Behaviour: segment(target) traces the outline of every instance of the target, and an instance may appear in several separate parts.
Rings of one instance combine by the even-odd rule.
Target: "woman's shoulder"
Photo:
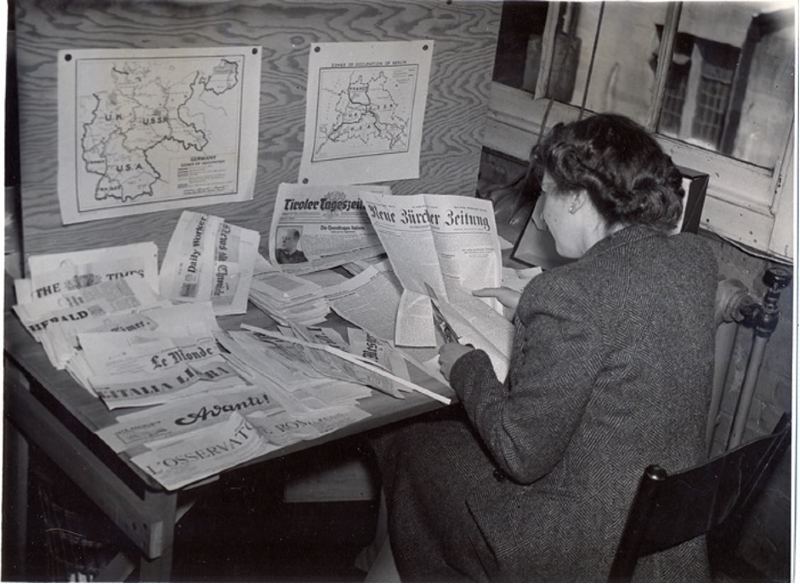
[[[626,293],[631,293],[647,287],[669,286],[673,281],[682,280],[694,281],[698,287],[715,286],[717,273],[717,263],[711,247],[703,237],[687,233],[668,235],[664,233],[643,231],[638,238],[634,232],[622,237],[574,262],[546,271],[534,278],[523,293],[522,304],[570,302],[577,308],[585,304],[588,308],[608,297],[624,301]]]
[[[691,256],[697,262],[716,266],[716,257],[708,240],[702,236],[692,233],[684,232],[669,237],[670,241],[674,242],[675,245],[684,248]]]
[[[589,308],[592,296],[591,283],[593,279],[590,269],[575,262],[545,271],[535,277],[524,289],[520,301],[518,312],[536,311],[537,312],[555,310],[558,305],[567,306],[571,311],[579,312],[583,308]]]

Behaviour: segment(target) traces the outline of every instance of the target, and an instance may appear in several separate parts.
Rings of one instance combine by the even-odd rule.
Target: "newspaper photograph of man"
[[[276,259],[279,264],[291,264],[302,263],[308,261],[303,251],[298,248],[299,242],[301,235],[301,230],[294,228],[278,230],[276,237],[276,243],[278,246],[276,250]]]

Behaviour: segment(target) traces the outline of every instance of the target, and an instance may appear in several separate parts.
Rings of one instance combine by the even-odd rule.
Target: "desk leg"
[[[4,481],[5,493],[3,498],[7,498],[8,506],[3,513],[3,544],[4,548],[3,559],[10,562],[11,566],[4,566],[2,572],[2,580],[25,580],[27,573],[28,508],[29,450],[28,442],[12,423],[5,419],[4,424],[5,446],[8,458],[4,470],[6,474]]]
[[[140,555],[139,566],[139,582],[166,582],[170,581],[172,569],[172,564],[173,548],[170,546],[162,552],[158,558],[150,560],[144,555]]]

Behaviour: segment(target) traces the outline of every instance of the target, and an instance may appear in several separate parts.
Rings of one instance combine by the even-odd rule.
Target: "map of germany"
[[[85,198],[90,190],[94,201],[134,202],[140,199],[163,200],[207,194],[225,194],[236,190],[236,171],[230,169],[230,160],[238,157],[238,132],[230,130],[232,126],[238,127],[240,114],[242,55],[220,57],[117,59],[86,59],[78,64],[78,155],[76,159],[79,190]]]
[[[330,160],[369,155],[407,152],[409,148],[409,136],[414,106],[414,99],[418,70],[417,64],[397,66],[326,68],[320,69],[317,120],[312,161]]]

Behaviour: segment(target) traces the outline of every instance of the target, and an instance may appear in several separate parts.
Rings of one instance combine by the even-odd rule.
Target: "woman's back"
[[[550,343],[561,343],[558,356],[532,346],[525,338],[517,342],[542,355],[542,359],[565,358],[573,345],[575,362],[541,370],[553,379],[531,378],[530,352],[519,351],[511,368],[509,397],[545,384],[547,398],[517,401],[516,414],[521,421],[505,428],[516,448],[525,443],[535,444],[534,451],[517,453],[519,457],[529,456],[527,473],[547,472],[529,485],[486,485],[467,500],[485,530],[490,546],[506,555],[500,574],[517,577],[532,574],[544,579],[595,579],[607,570],[641,473],[648,464],[658,463],[672,472],[701,462],[704,450],[703,439],[713,368],[713,314],[717,275],[712,254],[696,236],[673,236],[645,227],[633,226],[604,239],[577,262],[537,277],[523,295],[518,310],[518,335],[546,336]],[[705,574],[701,557],[690,563],[683,557],[676,567],[696,576]],[[677,565],[674,561],[655,568],[658,580]],[[576,408],[570,398],[583,401],[578,419],[569,416]],[[539,467],[548,456],[557,460],[549,469]],[[551,442],[551,435],[569,435],[564,442]],[[527,406],[535,409],[528,418],[518,410]],[[478,427],[482,435],[491,434]]]

